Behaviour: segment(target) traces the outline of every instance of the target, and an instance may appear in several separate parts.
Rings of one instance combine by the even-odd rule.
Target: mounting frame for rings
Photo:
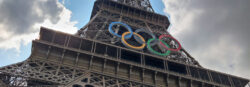
[[[149,51],[153,53],[161,56],[165,56],[169,55],[171,51],[169,50],[168,49],[165,53],[161,53],[156,51],[151,47],[150,43],[154,40],[159,40],[159,42],[162,42],[165,46],[169,47],[169,45],[163,41],[158,39],[154,39],[152,38],[148,40],[147,43],[147,47]]]
[[[140,33],[138,32],[143,32],[148,34],[154,39],[156,39],[156,36],[151,32],[147,30],[143,29],[138,29],[134,32],[138,34]],[[144,41],[145,42],[141,41],[141,39],[135,36],[134,35],[135,40],[141,44],[142,44],[146,42]],[[155,41],[151,44],[154,45],[158,43],[158,41],[157,40],[153,40]]]
[[[114,33],[116,32],[112,30],[112,27],[115,25],[120,25],[126,28],[126,29],[131,33],[127,35],[126,34],[125,39],[128,39],[132,37],[133,33],[132,29],[131,28],[131,27],[124,23],[120,22],[112,22],[109,26],[108,28],[110,33],[113,35],[114,35],[120,38],[123,36],[116,33]]]
[[[170,35],[169,35],[164,34],[160,36],[159,39],[160,41],[163,37],[167,37],[170,38],[174,40],[178,43],[178,48],[177,49],[173,49],[164,45],[164,43],[160,42],[161,45],[168,50],[173,51],[178,51],[182,48],[181,45],[178,40],[177,40],[173,37]],[[163,40],[163,42],[164,42],[164,41]]]
[[[143,45],[139,46],[135,46],[131,45],[128,43],[127,42],[125,39],[125,36],[131,32],[126,32],[122,34],[122,43],[127,47],[132,48],[137,50],[141,50],[146,46],[145,41],[145,39],[140,35],[134,32],[133,31],[133,35],[134,35],[138,36],[141,40],[141,41],[145,42],[141,44]]]

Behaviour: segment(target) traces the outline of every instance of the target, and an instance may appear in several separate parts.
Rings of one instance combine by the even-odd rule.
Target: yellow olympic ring
[[[124,37],[131,32],[126,32],[122,34],[122,42],[127,46],[131,48],[139,50],[143,49],[146,45],[145,40],[142,36],[134,32],[133,31],[133,35],[135,35],[139,37],[144,43],[140,46],[135,46],[131,45],[128,43],[127,42]]]

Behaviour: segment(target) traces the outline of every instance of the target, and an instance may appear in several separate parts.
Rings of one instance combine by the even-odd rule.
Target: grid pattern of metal
[[[7,66],[0,68],[0,75],[1,85],[5,85],[19,87],[25,86],[38,87],[108,87],[242,87],[247,84],[249,80],[242,78],[218,72],[195,66],[171,60],[166,59],[163,57],[156,56],[154,55],[136,51],[126,48],[91,39],[82,38],[78,36],[71,35],[55,31],[49,30],[45,28],[41,28],[40,34],[40,38],[38,40],[34,40],[32,44],[32,54],[28,60],[15,64]]]
[[[118,21],[126,23],[134,29],[142,28],[147,29],[155,34],[157,37],[162,34],[170,34],[165,30],[168,28],[169,24],[167,17],[154,13],[152,8],[148,0],[97,0],[95,3],[90,22],[79,31],[76,35],[71,35],[42,27],[40,33],[40,37],[32,42],[32,52],[30,57],[25,61],[7,66],[0,67],[0,87],[26,87],[24,86],[33,87],[243,87],[247,85],[250,80],[202,68],[197,61],[188,54],[183,48],[179,51],[173,53],[168,56],[160,56],[154,55],[145,50],[138,51],[127,48],[119,42],[119,38],[112,36],[107,32],[107,28],[110,23],[114,21]],[[182,52],[186,56],[180,55]],[[166,51],[161,49],[157,50]]]
[[[245,85],[249,80],[214,71],[178,62],[172,60],[168,60],[163,57],[156,56],[154,55],[141,52],[137,52],[133,50],[118,46],[109,44],[95,40],[83,38],[67,34],[46,29],[47,28],[41,28],[40,35],[40,39],[33,41],[32,54],[28,60],[15,64],[1,68],[1,80],[6,84],[14,86],[42,86],[40,85],[48,86],[46,85],[69,87],[85,86],[87,85],[97,87],[199,87],[203,86],[206,87],[221,86],[225,87],[230,86],[241,87]]]
[[[111,0],[113,1],[127,5],[137,8],[148,11],[153,12],[154,12],[154,11],[151,5],[149,0]]]
[[[140,29],[144,29],[148,31],[150,31],[154,33],[156,37],[158,37],[163,34],[167,34],[170,35],[167,31],[167,29],[169,25],[169,21],[167,17],[165,16],[154,13],[147,11],[142,10],[128,6],[115,2],[107,0],[97,0],[95,3],[92,14],[91,21],[80,30],[78,31],[78,35],[84,38],[87,38],[96,40],[111,44],[114,44],[118,46],[125,47],[125,46],[121,44],[120,39],[122,38],[118,38],[110,34],[108,30],[108,27],[111,22],[119,21],[128,24],[134,30]],[[165,59],[170,59],[188,64],[194,65],[200,67],[200,64],[190,55],[186,52],[184,48],[183,47],[180,51],[172,52],[168,56],[164,56],[167,58]],[[159,44],[157,49],[155,50],[159,50],[164,53],[168,50],[162,49],[160,48],[162,48]],[[168,44],[171,44],[172,40],[167,38],[166,42],[168,42]],[[175,42],[171,47],[171,48],[175,48],[178,46]],[[117,30],[121,31],[122,32],[126,32],[123,30],[118,28]],[[144,49],[143,52],[150,53],[150,52]]]

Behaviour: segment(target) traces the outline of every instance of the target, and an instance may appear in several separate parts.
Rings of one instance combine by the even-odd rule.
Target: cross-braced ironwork
[[[111,0],[113,1],[127,5],[137,8],[148,11],[153,12],[154,12],[154,11],[151,5],[149,0]]]
[[[122,5],[119,3],[114,2],[110,1],[105,1],[99,0],[95,5],[92,13],[92,17],[90,22],[81,29],[78,33],[78,35],[83,37],[85,38],[89,38],[105,42],[107,43],[118,44],[118,46],[123,46],[120,42],[120,38],[115,37],[108,32],[108,27],[111,22],[119,21],[125,23],[129,25],[134,29],[143,29],[148,30],[152,32],[158,37],[163,34],[169,34],[167,31],[169,24],[168,18],[164,16],[150,12],[137,9],[127,6]],[[166,58],[175,60],[181,62],[198,66],[200,66],[201,65],[182,48],[181,50],[176,52],[172,52],[170,56],[166,56]],[[172,48],[176,48],[178,45],[174,42],[171,46]],[[167,43],[171,43],[172,39],[166,39]],[[164,52],[168,50],[164,50],[160,49]],[[137,0],[133,0],[131,1],[135,1]],[[143,51],[147,52],[146,50]],[[149,2],[146,0],[145,0],[145,1]],[[117,0],[112,0],[115,1]]]
[[[32,45],[32,51],[30,57],[25,61],[2,67],[0,67],[0,87],[26,87],[24,86],[33,87],[243,87],[248,84],[249,80],[244,78],[234,76],[218,72],[201,67],[199,63],[186,52],[184,48],[181,49],[166,56],[159,56],[151,53],[145,49],[140,50],[140,51],[128,48],[121,43],[120,38],[110,34],[108,31],[109,24],[116,21],[125,23],[132,27],[133,30],[142,29],[152,32],[158,37],[162,34],[170,35],[167,31],[169,24],[168,18],[165,16],[154,13],[154,12],[148,0],[96,0],[90,21],[74,35],[64,33],[41,27],[39,39],[33,40]],[[163,40],[173,48],[177,48],[178,44],[171,39],[164,38]],[[116,32],[120,31],[125,32],[120,25],[113,28]],[[166,52],[166,49],[162,49],[161,45],[157,44],[158,48],[154,48],[158,51]]]

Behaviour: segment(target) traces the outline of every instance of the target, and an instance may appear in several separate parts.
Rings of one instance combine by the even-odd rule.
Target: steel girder
[[[76,70],[72,69],[66,66],[61,66],[56,64],[45,62],[46,61],[32,60],[29,59],[25,61],[18,63],[3,67],[0,68],[0,72],[1,78],[0,78],[3,82],[9,86],[36,86],[38,85],[39,87],[43,85],[61,85],[73,81],[75,77],[76,78],[84,74],[84,71],[80,70]],[[73,72],[72,72],[73,70],[75,71]]]

